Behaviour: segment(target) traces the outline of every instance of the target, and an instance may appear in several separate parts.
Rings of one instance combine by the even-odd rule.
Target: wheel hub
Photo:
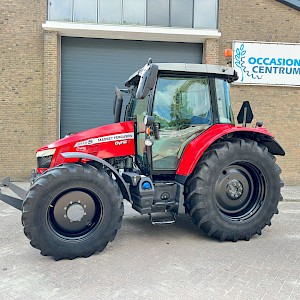
[[[81,221],[81,220],[86,213],[83,207],[80,203],[73,203],[67,208],[66,215],[70,221],[71,222]]]
[[[64,234],[76,234],[88,229],[92,225],[96,212],[96,208],[95,203],[93,197],[89,194],[83,191],[78,190],[74,190],[64,194],[57,199],[53,204],[51,211],[51,221],[54,226],[60,231]]]
[[[250,174],[247,169],[242,166],[238,165],[230,165],[223,170],[220,174],[217,180],[215,188],[216,196],[217,203],[221,211],[226,214],[238,214],[244,210],[247,207],[251,200],[253,188],[254,187],[252,178]]]
[[[233,179],[227,184],[226,189],[226,193],[229,198],[233,200],[240,198],[243,193],[243,186],[241,182],[239,180]]]

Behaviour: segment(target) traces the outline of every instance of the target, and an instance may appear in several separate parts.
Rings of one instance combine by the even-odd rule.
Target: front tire
[[[120,190],[116,183],[102,169],[98,170],[94,167],[86,164],[66,164],[49,170],[35,181],[31,187],[23,204],[23,209],[22,222],[24,226],[24,233],[30,240],[33,247],[40,249],[42,255],[51,256],[56,260],[65,258],[69,259],[73,259],[77,257],[87,257],[98,251],[102,251],[110,241],[114,239],[117,231],[121,226],[124,211],[123,200]]]
[[[275,162],[275,157],[269,153],[267,148],[251,140],[236,139],[230,141],[218,143],[205,153],[198,163],[191,177],[186,184],[186,196],[185,203],[187,210],[196,226],[210,236],[222,240],[228,240],[232,241],[243,240],[248,240],[255,234],[261,234],[261,230],[267,225],[271,226],[271,220],[274,214],[278,212],[278,201],[282,199],[280,189],[283,185],[279,175],[281,171]]]

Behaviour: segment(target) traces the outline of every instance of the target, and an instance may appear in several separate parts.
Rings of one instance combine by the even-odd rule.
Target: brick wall
[[[0,130],[1,134],[0,151],[0,178],[11,175],[13,178],[18,180],[28,178],[31,170],[36,165],[34,152],[42,143],[43,91],[43,31],[41,25],[46,17],[46,1],[32,0],[6,1],[0,0],[0,66],[1,70],[0,75],[0,87],[1,91],[0,98],[1,107],[0,112]]]
[[[224,49],[232,47],[232,40],[253,41],[278,42],[300,43],[300,12],[274,0],[255,0],[251,1],[241,0],[219,0],[219,30],[222,35],[219,41],[219,51],[220,63],[225,64],[223,53]],[[283,172],[282,177],[286,184],[300,184],[300,132],[299,128],[300,112],[300,87],[246,86],[232,86],[232,96],[234,104],[234,109],[237,114],[243,100],[249,100],[255,115],[255,120],[263,120],[265,125],[275,136],[278,141],[286,151],[286,157],[278,157],[277,163],[281,166]]]
[[[48,144],[58,139],[59,137],[59,118],[60,96],[60,61],[61,39],[57,32],[45,31],[44,34],[44,90],[43,101],[44,99],[43,108],[43,144]]]
[[[60,38],[55,32],[43,32],[42,23],[46,20],[47,0],[18,1],[12,0],[6,1],[0,0],[0,60],[1,64],[0,81],[1,90],[0,129],[2,136],[0,144],[0,178],[10,175],[16,180],[27,179],[31,169],[35,166],[34,152],[39,147],[54,140],[58,137],[59,124],[60,72]],[[208,39],[204,46],[204,59],[206,63],[218,63],[225,64],[223,53],[224,49],[231,47],[234,40],[300,43],[300,12],[293,9],[274,0],[220,0],[219,7],[219,30],[222,34],[220,39]],[[300,136],[298,128],[298,120],[300,120],[300,88],[296,88],[252,86],[232,86],[232,93],[235,112],[237,112],[243,100],[250,100],[255,114],[255,120],[263,120],[266,127],[274,134],[285,149],[287,154],[283,159],[279,157],[278,161],[283,170],[282,176],[286,184],[300,184],[300,169],[299,146]]]
[[[203,46],[203,63],[208,64],[219,64],[219,39],[206,39]]]

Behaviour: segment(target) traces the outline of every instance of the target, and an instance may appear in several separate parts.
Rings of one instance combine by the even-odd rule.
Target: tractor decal
[[[91,139],[85,140],[86,141],[77,142],[74,147],[81,147],[81,146],[97,144],[106,142],[110,142],[114,141],[115,142],[119,141],[132,140],[134,139],[134,132],[128,132],[130,133],[122,134],[118,134],[106,136],[99,137]],[[115,143],[116,145],[120,145],[121,143]],[[122,144],[125,144],[124,141]]]

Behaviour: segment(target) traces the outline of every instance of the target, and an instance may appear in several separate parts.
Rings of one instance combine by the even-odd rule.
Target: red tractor
[[[283,185],[279,175],[281,171],[275,162],[275,155],[285,155],[284,151],[269,132],[258,122],[255,127],[245,127],[253,118],[249,102],[244,102],[238,117],[239,126],[235,126],[230,100],[229,83],[237,79],[237,74],[232,68],[212,65],[152,63],[151,59],[145,66],[130,77],[125,83],[130,99],[125,109],[124,121],[120,122],[122,107],[122,92],[117,88],[114,106],[115,123],[69,135],[36,151],[37,167],[30,189],[26,192],[17,187],[6,179],[2,185],[11,187],[21,199],[0,193],[0,199],[22,211],[22,222],[25,234],[29,239],[32,246],[41,250],[41,254],[51,256],[56,260],[67,258],[86,257],[104,249],[109,242],[113,241],[122,223],[123,211],[123,198],[131,202],[133,208],[141,214],[149,214],[153,224],[173,223],[178,213],[188,213],[197,227],[211,237],[224,241],[249,240],[254,234],[260,234],[265,225],[271,225],[270,219],[277,213],[278,201],[282,199],[280,189]]]

